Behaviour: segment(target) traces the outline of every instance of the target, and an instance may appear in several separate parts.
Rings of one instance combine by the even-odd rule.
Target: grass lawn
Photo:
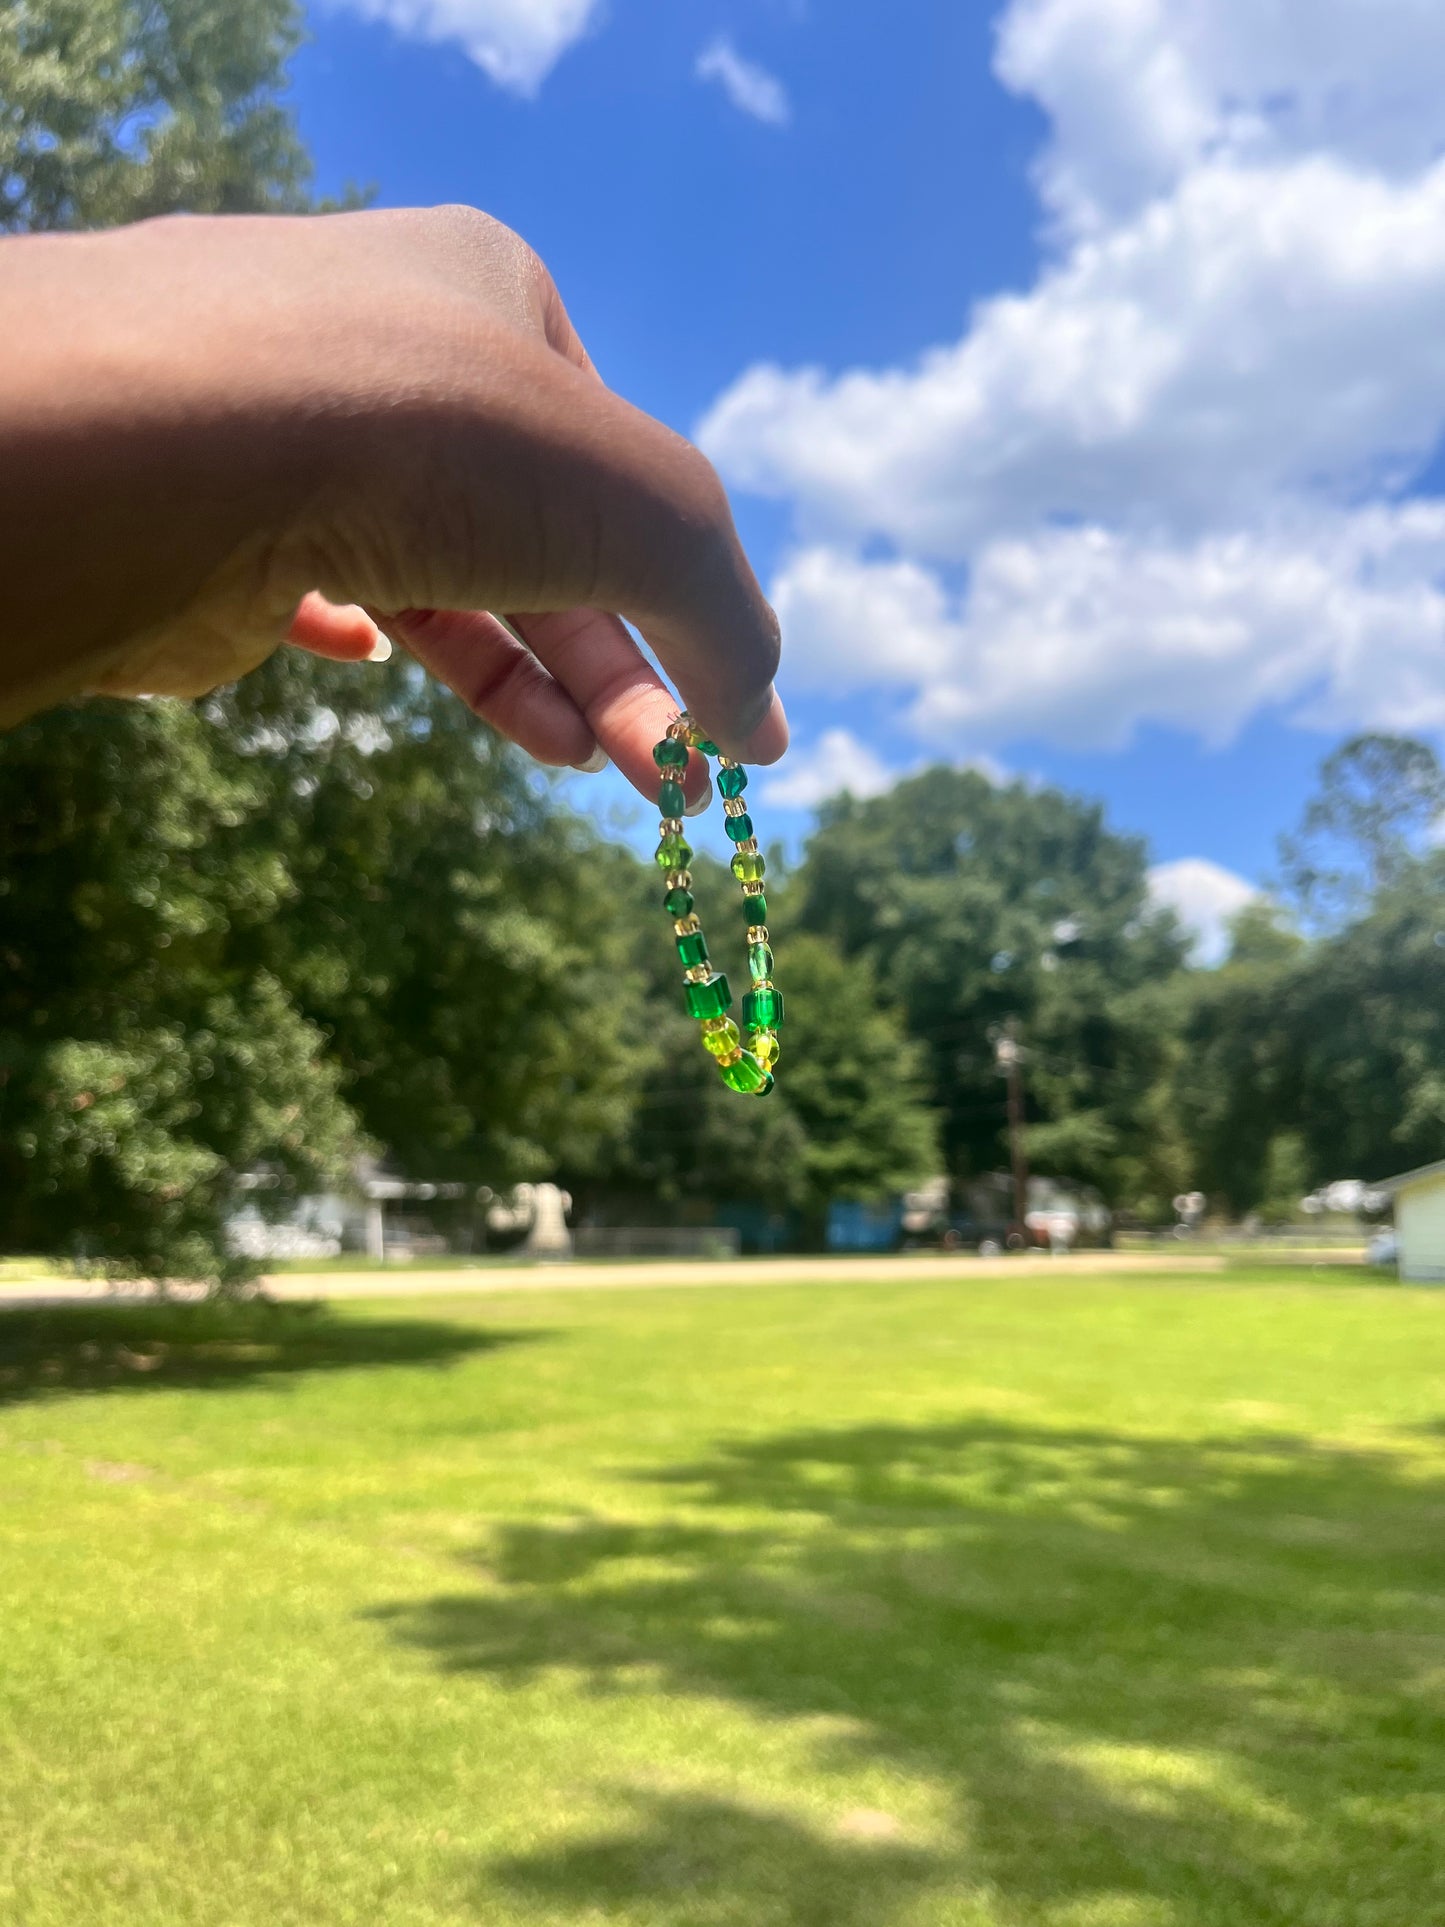
[[[1445,1920],[1445,1294],[1271,1272],[1198,1279],[1019,1278],[905,1286],[550,1293],[359,1303],[342,1311],[76,1309],[0,1316],[0,1920],[8,1927],[435,1927],[574,1927],[1432,1927]]]

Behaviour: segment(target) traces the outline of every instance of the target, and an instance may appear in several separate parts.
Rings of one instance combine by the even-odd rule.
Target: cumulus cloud
[[[1445,428],[1445,161],[1398,187],[1315,158],[1271,174],[1204,166],[1171,197],[1099,240],[1080,245],[1028,294],[984,303],[965,338],[904,369],[856,370],[829,381],[818,371],[755,367],[718,400],[699,428],[704,447],[742,486],[798,500],[805,525],[863,536],[880,535],[917,554],[961,559],[987,538],[1073,517],[1184,530],[1250,522],[1290,493],[1349,495],[1421,464]]]
[[[454,42],[499,85],[528,98],[534,95],[564,52],[583,36],[601,13],[601,0],[339,0],[367,17],[384,21],[405,37],[435,42]]]
[[[718,37],[698,56],[694,71],[699,80],[716,81],[734,107],[743,113],[766,124],[778,127],[786,125],[790,117],[790,102],[782,82],[764,68],[740,55],[726,37]]]
[[[1237,874],[1206,858],[1192,857],[1155,865],[1148,873],[1150,899],[1173,910],[1194,940],[1191,954],[1198,963],[1211,966],[1222,961],[1229,947],[1229,921],[1247,904],[1260,894],[1256,888]]]
[[[1039,101],[1053,127],[1038,173],[1047,203],[1073,229],[1091,230],[1128,217],[1211,158],[1268,162],[1322,150],[1369,171],[1403,175],[1426,165],[1439,151],[1442,114],[1437,78],[1445,58],[1445,13],[1430,0],[1309,0],[1308,12],[1272,0],[1043,0],[1014,0],[999,24],[997,69],[1006,85]]]
[[[1445,432],[1445,95],[1430,83],[1445,58],[1445,9],[1419,0],[1316,0],[1304,33],[1295,8],[1250,0],[1012,0],[1000,22],[997,65],[1006,84],[1035,96],[1051,119],[1038,177],[1053,223],[1050,251],[1032,289],[981,303],[963,335],[904,366],[839,372],[760,365],[744,372],[701,422],[699,438],[733,482],[794,505],[798,545],[774,582],[795,672],[839,687],[891,686],[924,736],[1045,734],[1069,743],[1119,744],[1139,722],[1168,721],[1219,742],[1265,705],[1318,726],[1445,726],[1445,506],[1407,494]]]
[[[779,808],[811,809],[828,799],[846,792],[861,799],[883,794],[898,778],[867,745],[846,729],[836,728],[825,731],[811,748],[793,748],[782,773],[766,779],[759,792],[763,804]]]
[[[772,590],[788,642],[791,675],[800,686],[894,689],[919,738],[943,748],[1036,736],[1077,748],[1120,748],[1143,722],[1163,722],[1222,745],[1263,705],[1279,708],[1300,724],[1323,728],[1445,728],[1445,587],[1437,581],[1445,555],[1445,503],[1421,501],[1336,514],[1257,534],[1233,532],[1188,541],[1146,540],[1102,528],[1050,529],[989,543],[977,553],[964,591],[950,598],[936,573],[910,561],[866,562],[845,550],[809,547],[787,562]]]

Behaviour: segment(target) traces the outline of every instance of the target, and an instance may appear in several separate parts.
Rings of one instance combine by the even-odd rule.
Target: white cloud
[[[1006,85],[1037,100],[1050,117],[1053,133],[1038,172],[1050,208],[1076,231],[1098,228],[1133,214],[1209,159],[1269,161],[1325,150],[1363,169],[1398,175],[1421,169],[1438,154],[1445,125],[1438,75],[1445,60],[1445,12],[1432,0],[1308,0],[1307,12],[1292,0],[1015,0],[1000,21],[997,68]]]
[[[383,20],[404,36],[433,42],[454,42],[499,85],[526,97],[533,96],[562,55],[587,32],[601,12],[601,0],[338,0],[367,17]]]
[[[951,751],[1032,736],[1080,749],[1120,747],[1143,722],[1163,722],[1221,745],[1266,704],[1317,728],[1445,729],[1445,503],[1423,502],[1333,514],[1260,534],[1224,533],[1190,541],[1146,540],[1096,527],[1038,532],[988,543],[977,553],[964,593],[951,599],[935,573],[909,561],[866,563],[849,552],[815,546],[794,555],[773,585],[795,683],[824,690],[873,687],[899,690],[918,738]]]
[[[1326,159],[1310,159],[1270,173],[1206,165],[1173,196],[1100,239],[1083,242],[1024,295],[984,303],[965,338],[905,369],[856,370],[829,381],[818,371],[754,367],[718,400],[698,430],[705,449],[743,486],[797,500],[805,529],[883,536],[915,554],[961,559],[985,539],[1066,517],[1183,530],[1252,522],[1286,495],[1347,499],[1372,479],[1420,464],[1445,429],[1445,161],[1403,186],[1357,175]]]
[[[734,108],[766,124],[779,127],[786,125],[790,118],[790,102],[782,82],[764,68],[740,55],[726,37],[718,37],[698,56],[694,71],[699,80],[718,82]]]
[[[897,772],[891,771],[867,746],[845,728],[827,729],[811,749],[792,749],[780,774],[767,778],[759,792],[762,803],[779,808],[810,809],[846,791],[861,799],[883,794],[897,779]]]
[[[1445,433],[1445,93],[1433,83],[1445,59],[1445,9],[1434,0],[1312,0],[1306,31],[1298,7],[1271,0],[1012,0],[999,25],[1000,76],[1038,99],[1051,120],[1039,181],[1053,220],[1050,253],[1031,290],[980,304],[962,337],[904,366],[829,373],[764,365],[747,370],[707,413],[699,438],[734,483],[793,503],[799,545],[774,582],[793,673],[835,689],[891,687],[924,738],[948,744],[1040,734],[1079,744],[1119,744],[1141,721],[1165,721],[1219,742],[1266,705],[1307,726],[1445,727],[1445,504],[1401,499]]]
[[[1211,965],[1221,962],[1229,947],[1229,920],[1261,893],[1239,875],[1205,858],[1192,857],[1155,865],[1148,873],[1149,894],[1154,902],[1172,909],[1194,938],[1192,955],[1200,964]]]

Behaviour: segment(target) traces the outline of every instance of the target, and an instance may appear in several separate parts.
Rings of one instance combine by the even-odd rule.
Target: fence
[[[740,1247],[740,1236],[736,1229],[729,1227],[584,1227],[574,1233],[575,1255],[579,1258],[687,1258],[709,1260],[737,1257]]]

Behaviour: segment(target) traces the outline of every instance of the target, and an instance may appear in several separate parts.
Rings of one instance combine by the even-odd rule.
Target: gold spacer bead
[[[665,818],[660,820],[659,829],[660,836],[664,838],[680,836],[683,828],[681,820],[676,818]]]
[[[720,755],[718,759],[719,768],[735,768],[740,766],[736,760],[724,755]]]
[[[747,940],[750,945],[759,944],[765,944],[769,942],[769,933],[768,926],[764,925],[750,925],[747,932]]]
[[[755,836],[749,838],[745,841],[734,845],[734,854],[759,854],[759,846]]]
[[[700,920],[696,913],[690,913],[685,917],[675,920],[674,925],[675,934],[680,937],[698,933],[701,929]]]
[[[703,964],[690,967],[685,974],[685,981],[695,983],[708,982],[713,974],[710,965]]]
[[[714,1062],[721,1066],[730,1064],[738,1061],[743,1053],[740,1047],[727,1055],[714,1058]]]
[[[724,814],[728,817],[736,817],[746,813],[747,806],[744,798],[725,798],[723,804]]]
[[[730,1021],[726,1015],[718,1015],[701,1021],[700,1027],[703,1032],[714,1032],[723,1028]]]
[[[672,722],[667,727],[666,734],[669,738],[686,741],[693,728],[692,720],[685,710]]]
[[[668,889],[681,888],[690,890],[692,883],[692,876],[690,870],[669,871],[666,876],[666,884]]]
[[[750,985],[751,990],[758,991],[774,988],[771,978],[764,978],[766,979],[756,980]]]
[[[742,887],[742,892],[745,898],[754,897],[763,894],[765,886],[761,881],[756,882],[743,882]]]

